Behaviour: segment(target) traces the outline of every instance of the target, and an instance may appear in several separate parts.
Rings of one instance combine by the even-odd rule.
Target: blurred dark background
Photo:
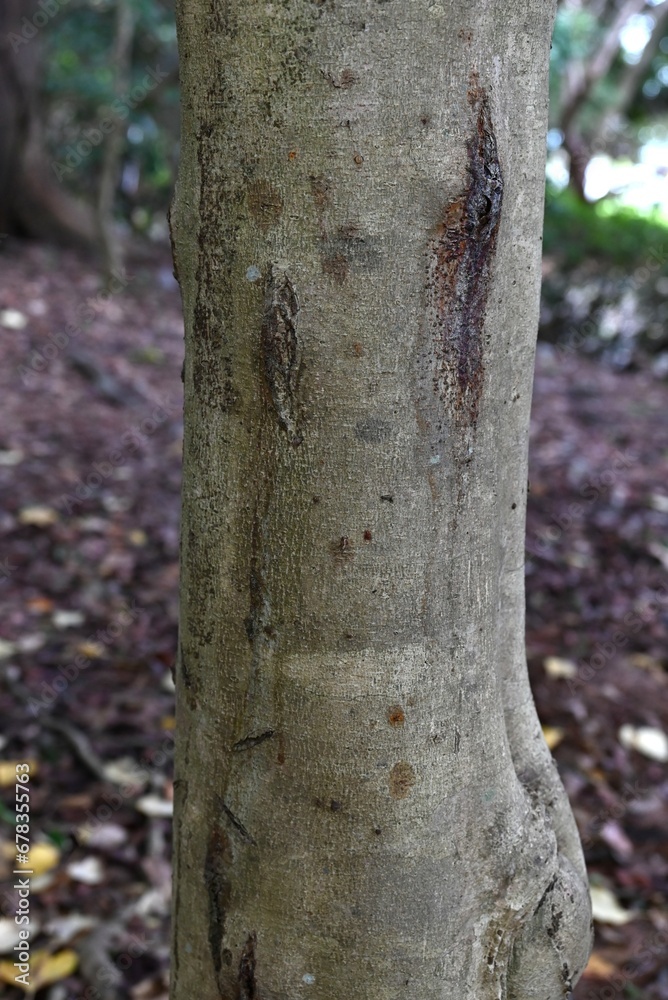
[[[0,429],[0,705],[0,990],[11,1000],[26,992],[14,983],[16,831],[17,764],[29,763],[30,845],[31,984],[39,999],[144,1000],[167,997],[173,687],[171,676],[176,640],[183,330],[166,217],[179,154],[178,65],[172,0],[1,0],[0,15],[0,374],[3,416]],[[668,850],[667,846],[668,426],[668,0],[571,0],[560,4],[553,40],[541,315],[533,412],[527,542],[527,642],[530,671],[545,732],[568,790],[585,845],[596,915],[596,948],[576,998],[668,1000]]]

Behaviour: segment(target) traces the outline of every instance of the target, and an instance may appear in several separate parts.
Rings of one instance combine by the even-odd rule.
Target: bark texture
[[[567,995],[587,960],[591,928],[586,878],[574,822],[536,718],[525,666],[523,561],[528,424],[539,291],[548,58],[554,3],[435,0],[179,0],[178,9],[183,88],[183,156],[171,222],[187,324],[185,473],[182,546],[183,596],[179,659],[173,1000],[399,1000],[553,1000]]]

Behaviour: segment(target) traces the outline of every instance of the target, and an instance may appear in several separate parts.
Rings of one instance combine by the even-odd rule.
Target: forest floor
[[[0,746],[0,982],[14,983],[16,831],[14,821],[17,762],[29,762],[32,986],[47,1000],[167,998],[171,802],[174,716],[171,671],[176,643],[183,322],[167,250],[129,260],[127,282],[103,299],[94,265],[72,253],[14,243],[3,252],[0,303],[2,423],[0,430],[0,646],[2,734]],[[616,373],[573,352],[539,346],[532,426],[527,546],[527,639],[530,671],[541,719],[574,807],[586,850],[598,917],[595,954],[575,993],[580,1000],[622,997],[668,1000],[668,881],[667,678],[668,637],[668,386],[646,371]],[[7,984],[6,997],[20,997],[21,989]]]

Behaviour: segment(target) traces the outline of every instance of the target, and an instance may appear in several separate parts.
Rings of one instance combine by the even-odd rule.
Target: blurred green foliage
[[[105,142],[101,142],[77,162],[76,146],[105,119],[111,118],[114,129],[122,130],[126,141],[117,200],[118,213],[131,221],[136,229],[147,229],[155,217],[164,217],[174,180],[178,154],[178,83],[176,37],[173,0],[131,0],[135,19],[130,80],[123,114],[115,113],[115,71],[111,61],[116,19],[114,0],[82,0],[65,8],[43,34],[44,54],[43,99],[45,107],[47,148],[53,164],[61,164],[59,179],[78,194],[94,196]],[[152,69],[161,80],[148,91],[141,85]]]
[[[586,59],[597,43],[601,30],[599,22],[595,15],[589,11],[560,6],[556,17],[552,39],[550,66],[552,83],[556,85],[567,66],[573,59]]]
[[[564,82],[577,64],[584,68],[601,46],[610,27],[592,10],[561,3],[558,9],[553,32],[550,57],[550,102],[553,112],[559,105]],[[631,122],[640,127],[668,109],[668,44],[662,44],[652,59],[642,88],[624,114],[625,123]],[[617,55],[610,73],[597,82],[580,113],[582,126],[586,129],[594,124],[616,100],[619,80],[636,58],[626,55],[622,50]],[[638,16],[642,18],[652,17],[651,7],[647,12]],[[647,24],[651,31],[651,19]]]
[[[569,271],[590,258],[603,268],[607,266],[622,266],[643,260],[650,247],[661,248],[668,258],[668,224],[664,215],[657,211],[643,213],[631,208],[617,205],[613,198],[594,203],[583,202],[569,188],[558,192],[548,183],[545,210],[544,237],[544,253],[558,260],[561,267]]]

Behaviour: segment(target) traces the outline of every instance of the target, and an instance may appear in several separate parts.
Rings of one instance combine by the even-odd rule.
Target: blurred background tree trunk
[[[123,247],[115,228],[114,215],[114,206],[118,184],[122,153],[125,145],[125,129],[116,128],[105,140],[96,207],[96,217],[103,257],[106,278],[109,283],[121,269],[123,262]],[[116,0],[114,40],[111,55],[111,63],[114,68],[114,98],[119,101],[129,89],[131,74],[131,61],[135,19],[131,0]]]
[[[93,210],[70,193],[59,183],[50,167],[50,158],[45,145],[38,95],[42,76],[40,34],[41,28],[32,22],[40,10],[36,0],[4,0],[0,6],[0,231],[9,235],[20,235],[89,247],[98,239]]]

